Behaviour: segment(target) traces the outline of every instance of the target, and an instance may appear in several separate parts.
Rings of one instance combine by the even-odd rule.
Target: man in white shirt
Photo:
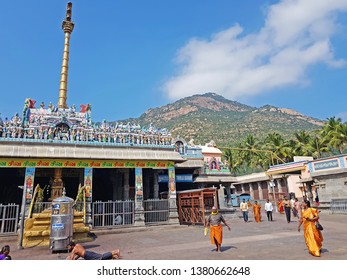
[[[273,221],[272,214],[273,210],[273,206],[271,202],[270,202],[268,198],[267,201],[265,204],[265,210],[267,215],[268,221]]]
[[[243,218],[245,222],[248,222],[248,208],[249,210],[248,204],[245,200],[244,198],[243,200],[240,204],[240,209],[243,215]]]

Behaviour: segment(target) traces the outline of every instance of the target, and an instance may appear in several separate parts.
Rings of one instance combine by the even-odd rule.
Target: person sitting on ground
[[[12,260],[11,256],[9,255],[10,251],[10,246],[8,245],[6,245],[2,247],[0,254],[0,260]]]
[[[68,248],[69,252],[71,252],[67,259],[72,260],[77,260],[78,258],[82,258],[85,260],[105,260],[116,259],[120,258],[120,250],[118,249],[111,251],[113,252],[108,252],[101,254],[91,251],[85,250],[85,248],[80,244],[74,244],[76,243],[72,241],[68,243]]]

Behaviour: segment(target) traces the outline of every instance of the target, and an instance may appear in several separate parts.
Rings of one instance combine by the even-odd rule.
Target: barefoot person
[[[103,254],[101,254],[91,251],[85,250],[85,248],[80,244],[75,244],[75,243],[71,241],[68,245],[68,250],[71,251],[70,256],[67,258],[70,260],[77,260],[78,258],[82,258],[86,260],[107,260],[120,258],[120,251],[121,250],[117,249],[111,252],[107,252]]]
[[[223,231],[221,222],[223,222],[227,227],[230,232],[230,227],[226,222],[223,216],[218,212],[217,207],[213,206],[211,210],[212,210],[211,214],[207,217],[206,223],[206,227],[210,226],[210,238],[211,244],[217,245],[216,246],[216,250],[217,252],[221,252],[221,247],[223,236]]]
[[[321,253],[323,238],[321,231],[316,228],[315,223],[319,221],[318,209],[311,208],[309,200],[302,203],[302,212],[298,227],[298,231],[300,232],[301,223],[303,225],[305,242],[307,246],[308,250],[313,256],[320,257]]]
[[[256,202],[258,201],[255,201],[253,205],[253,208],[254,218],[257,223],[261,222],[261,205]]]

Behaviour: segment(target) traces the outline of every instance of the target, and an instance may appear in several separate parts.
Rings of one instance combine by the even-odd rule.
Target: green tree
[[[316,135],[314,135],[310,140],[305,147],[310,155],[314,158],[317,159],[317,158],[321,158],[323,153],[326,152],[330,151],[327,141],[325,137],[320,137]]]
[[[267,135],[264,142],[264,149],[272,151],[276,158],[280,159],[285,162],[289,162],[292,158],[292,151],[290,147],[288,142],[283,138],[283,136],[278,133],[274,132]]]

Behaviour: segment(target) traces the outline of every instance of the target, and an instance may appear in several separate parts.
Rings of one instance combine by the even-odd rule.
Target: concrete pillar
[[[224,185],[223,187],[220,183],[220,186],[217,192],[219,204],[219,208],[221,209],[225,209],[226,207],[225,200],[224,189]]]
[[[143,203],[143,179],[142,168],[135,168],[135,226],[144,226],[145,224],[144,210]]]
[[[115,170],[110,170],[110,179],[112,187],[112,200],[114,201],[122,199],[122,195],[123,194],[119,193],[119,189],[121,189],[122,177],[123,174],[118,170],[114,169]]]
[[[249,183],[250,195],[250,199],[254,200],[254,192],[253,188],[252,183]]]
[[[269,200],[273,200],[274,198],[274,188],[275,187],[271,186],[271,182],[269,181],[267,181],[268,197]]]
[[[169,205],[169,211],[170,209],[169,216],[169,222],[172,224],[177,224],[179,223],[177,206],[176,201],[176,194],[177,196],[176,190],[175,171],[175,169],[173,168],[168,168],[169,181],[168,184],[168,191],[169,197],[168,195]]]
[[[154,171],[153,174],[153,189],[154,187],[153,194],[153,198],[155,199],[159,199],[159,191],[158,174],[158,170],[152,170]]]
[[[241,184],[241,192],[244,193],[245,193],[245,191],[244,184]]]
[[[84,171],[84,177],[85,195],[86,203],[85,207],[86,207],[85,211],[85,215],[86,219],[85,224],[91,227],[92,223],[92,205],[93,197],[92,199],[93,189],[93,169],[91,168],[85,168]]]
[[[232,184],[228,185],[225,186],[226,194],[226,201],[227,207],[230,207],[232,205],[231,200],[231,190]]]
[[[129,192],[130,188],[129,183],[129,169],[125,169],[124,171],[123,180],[123,196],[124,200],[129,200]]]
[[[144,192],[143,199],[145,200],[150,199],[150,179],[148,173],[149,172],[146,172],[147,176],[143,176],[143,194]]]
[[[277,183],[278,189],[279,198],[282,199],[283,197],[282,183],[282,179],[276,179]]]
[[[263,200],[263,193],[261,185],[262,185],[262,182],[257,182],[258,186],[259,200]]]

